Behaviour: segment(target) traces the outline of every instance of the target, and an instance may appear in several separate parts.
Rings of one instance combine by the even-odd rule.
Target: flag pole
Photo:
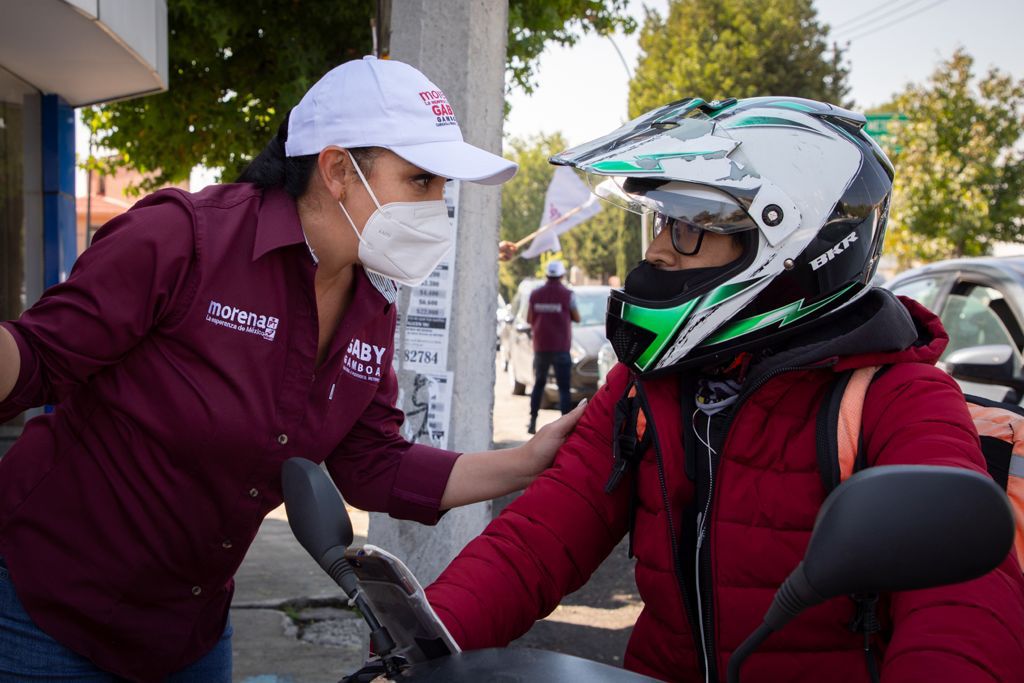
[[[592,199],[579,206],[567,212],[558,218],[546,224],[514,243],[517,249],[534,239],[542,233],[560,224],[580,211],[594,203]]]

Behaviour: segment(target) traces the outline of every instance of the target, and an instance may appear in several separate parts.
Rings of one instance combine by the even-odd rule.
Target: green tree
[[[560,236],[562,252],[567,264],[580,267],[589,277],[599,279],[606,282],[610,276],[617,274],[617,263],[619,228],[623,220],[624,211],[608,204],[603,204],[601,212]]]
[[[894,99],[892,110],[905,115],[908,120],[891,122],[890,146],[896,173],[886,248],[904,267],[918,261],[989,253],[995,241],[1024,241],[1024,151],[1020,145],[1024,136],[1024,80],[1015,82],[1011,76],[992,68],[980,81],[973,74],[973,57],[958,49],[948,61],[942,61],[925,85],[910,85]]]
[[[528,277],[540,277],[548,260],[556,256],[583,269],[589,276],[605,280],[613,274],[622,278],[640,257],[638,220],[631,220],[632,214],[606,203],[599,214],[559,236],[563,251],[557,254],[542,254],[539,259],[518,259],[500,264],[499,281],[506,298],[510,298],[521,280]],[[506,143],[506,155],[519,163],[520,169],[516,176],[502,187],[502,212],[501,239],[515,242],[540,227],[546,192],[555,168],[547,162],[548,158],[568,146],[560,133],[523,139],[513,138]]]
[[[546,162],[550,156],[568,146],[560,133],[543,135],[528,139],[513,138],[507,141],[504,152],[506,156],[519,164],[519,170],[514,178],[502,186],[502,217],[500,231],[501,239],[514,242],[524,237],[538,228],[547,188],[555,168]],[[517,258],[511,261],[501,263],[499,270],[499,283],[506,298],[510,300],[522,278],[541,276],[540,264],[537,260]]]
[[[843,104],[849,89],[846,83],[848,70],[843,64],[843,52],[839,45],[827,45],[828,26],[819,22],[811,0],[670,0],[666,18],[649,9],[640,35],[641,59],[630,85],[629,116],[635,116],[668,102],[686,97],[719,98],[764,95],[797,96]]]
[[[87,109],[83,113],[96,145],[116,151],[116,156],[108,160],[89,159],[87,165],[102,173],[121,165],[148,175],[141,189],[186,179],[195,165],[224,169],[221,177],[232,180],[271,138],[284,115],[323,73],[342,62],[371,52],[370,24],[377,4],[368,0],[341,3],[337,0],[168,0],[170,89],[166,93]],[[510,0],[507,72],[510,83],[530,91],[533,86],[535,61],[547,43],[571,44],[587,31],[608,32],[620,27],[631,31],[635,24],[624,12],[627,0]]]

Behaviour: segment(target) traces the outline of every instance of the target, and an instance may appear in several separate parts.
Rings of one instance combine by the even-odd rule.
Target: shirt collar
[[[268,188],[263,191],[263,197],[259,209],[252,258],[255,261],[270,251],[282,247],[306,242],[302,231],[295,200],[283,190],[278,188]]]

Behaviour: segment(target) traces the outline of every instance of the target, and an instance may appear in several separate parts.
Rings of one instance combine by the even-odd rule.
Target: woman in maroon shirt
[[[346,499],[360,507],[433,524],[445,509],[520,490],[546,467],[578,416],[576,411],[516,450],[460,454],[405,442],[392,363],[397,283],[418,284],[446,253],[451,235],[441,191],[447,177],[496,185],[514,175],[517,165],[466,144],[442,92],[408,64],[367,58],[340,65],[313,86],[237,184],[214,186],[195,194],[172,189],[155,193],[103,227],[64,282],[52,288],[18,320],[0,324],[0,422],[36,405],[53,404],[53,412],[31,420],[0,466],[0,679],[43,676],[48,680],[230,681],[229,610],[235,572],[266,513],[281,503],[280,465],[294,455],[325,463]]]

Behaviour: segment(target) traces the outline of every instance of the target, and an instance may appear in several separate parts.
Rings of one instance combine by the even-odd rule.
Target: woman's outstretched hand
[[[520,446],[507,449],[462,454],[455,462],[441,500],[441,510],[495,498],[525,488],[542,472],[551,465],[558,450],[575,427],[585,409],[586,401],[582,401],[574,410],[542,428],[531,440]]]
[[[577,407],[557,420],[543,427],[523,447],[531,464],[530,469],[535,477],[551,465],[558,450],[572,432],[588,404],[585,398]]]

